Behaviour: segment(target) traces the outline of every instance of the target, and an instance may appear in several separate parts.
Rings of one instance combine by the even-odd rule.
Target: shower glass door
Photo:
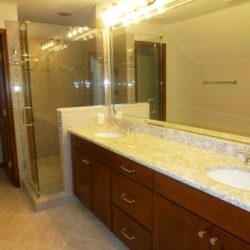
[[[58,193],[63,191],[63,171],[61,166],[59,140],[57,122],[57,108],[88,106],[93,105],[102,105],[104,101],[103,68],[103,60],[101,51],[99,50],[102,40],[101,34],[97,32],[85,39],[71,39],[66,35],[70,28],[69,26],[31,22],[33,23],[25,24],[25,28],[21,32],[22,55],[25,99],[24,120],[26,131],[26,157],[28,178],[35,188],[38,194],[43,195]],[[49,47],[43,46],[47,43],[53,41],[55,46]]]
[[[30,61],[27,59],[29,58],[27,30],[27,24],[23,24],[20,28],[20,37],[21,45],[20,43],[21,51],[21,57],[23,81],[24,103],[23,115],[24,129],[25,162],[26,168],[26,172],[27,178],[32,187],[37,195],[41,194],[40,193],[38,176],[36,148],[35,139],[34,124],[33,120],[32,99],[31,95],[30,76]]]

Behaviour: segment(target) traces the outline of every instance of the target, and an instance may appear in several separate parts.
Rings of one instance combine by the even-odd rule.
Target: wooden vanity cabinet
[[[246,250],[250,250],[250,217],[249,212],[226,202],[183,183],[146,167],[131,160],[114,153],[88,141],[72,135],[72,159],[74,194],[105,224],[132,250]]]
[[[72,148],[72,160],[73,180],[74,193],[80,200],[80,201],[84,203],[88,208],[92,208],[92,177],[91,162],[89,158],[82,152],[76,148]]]
[[[112,193],[113,215],[113,231],[125,244],[129,249],[136,250],[140,249],[147,250],[151,250],[152,248],[153,206],[153,191],[151,190],[153,187],[153,171],[141,165],[123,157],[119,158],[118,155],[112,153],[111,155],[112,169]]]
[[[154,201],[154,250],[176,250],[180,249],[185,250],[250,250],[250,227],[249,212],[243,210],[214,197],[193,188],[159,173],[155,173],[154,184],[155,188]]]
[[[158,195],[154,195],[154,249],[157,250],[224,250],[250,250],[250,247],[242,241],[230,234],[214,226],[205,220],[194,214],[163,198]]]
[[[209,243],[208,238],[211,233],[211,225],[197,216],[185,210],[171,202],[163,198],[158,195],[154,195],[154,249],[157,250],[203,250],[209,249]]]
[[[73,179],[74,193],[105,225],[111,228],[111,168],[103,163],[108,157],[101,158],[101,163],[99,158],[106,154],[105,150],[102,150],[97,146],[84,140],[74,136],[72,136],[72,159]],[[97,147],[97,151],[102,153],[96,155],[95,159],[85,152],[89,150],[88,144],[90,146],[92,151],[91,155],[95,154],[95,147]]]
[[[117,172],[113,170],[112,175],[112,199],[113,203],[146,228],[152,231],[152,226],[153,216],[152,209],[153,199],[153,195],[152,191],[147,189],[139,184]]]

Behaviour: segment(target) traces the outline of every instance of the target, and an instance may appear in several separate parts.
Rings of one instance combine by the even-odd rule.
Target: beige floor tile
[[[76,220],[83,219],[87,216],[89,216],[89,213],[86,208],[83,207],[80,203],[81,202],[75,201],[77,202],[73,202],[65,204],[61,206],[49,209],[42,212],[41,213],[51,218],[55,218],[74,219]]]
[[[40,247],[44,247],[59,248],[63,246],[66,242],[69,236],[72,232],[78,223],[78,220],[51,218],[45,215],[41,215],[31,224],[24,235],[22,235],[22,240],[21,238],[20,243]]]
[[[0,250],[10,250],[14,243],[13,242],[1,241],[0,239]]]
[[[26,227],[32,222],[32,218],[31,216],[16,214],[7,212],[3,212],[1,215],[0,224],[0,240],[5,241],[18,242],[22,237],[25,232]]]
[[[63,249],[66,250],[82,250],[80,249],[89,250],[110,250],[127,249],[106,227],[102,224],[98,222],[97,223],[91,222],[81,221],[70,237],[67,243],[64,247]]]
[[[8,250],[62,250],[59,248],[48,248],[38,247],[30,245],[17,244],[13,244]]]
[[[0,250],[123,250],[127,249],[102,223],[79,202],[75,201],[56,208],[54,208],[40,212],[34,212],[29,201],[22,190],[14,188],[9,184],[0,171]]]

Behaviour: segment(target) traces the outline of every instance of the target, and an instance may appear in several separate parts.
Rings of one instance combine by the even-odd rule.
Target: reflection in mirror
[[[165,87],[166,47],[160,36],[148,35],[140,35],[128,32],[124,29],[119,30],[114,30],[112,33],[113,55],[113,86],[112,84],[113,103],[117,104],[128,103],[141,103],[143,108],[143,103],[148,107],[148,111],[144,118],[147,118],[159,120],[165,120],[165,107],[166,103],[164,91]]]
[[[133,63],[129,63],[130,57],[135,57],[135,51],[131,50],[131,44],[135,44],[139,41],[158,43],[162,45],[166,44],[166,62],[165,71],[161,69],[166,79],[166,86],[162,89],[167,98],[165,111],[166,121],[198,127],[250,136],[250,111],[249,107],[250,79],[249,69],[250,65],[250,55],[249,51],[250,37],[250,2],[244,1],[200,0],[171,10],[147,20],[142,21],[137,24],[132,24],[125,28],[116,29],[112,30],[114,71],[113,99],[114,103],[134,103],[139,101],[146,102],[146,99],[136,99],[135,86],[133,92],[129,92],[129,86],[135,84],[138,74],[144,76],[152,83],[152,79],[145,75],[146,70],[135,64],[135,58]],[[148,84],[143,80],[137,90],[140,94],[146,92]],[[117,86],[120,81],[117,77],[120,69],[127,78],[122,79],[124,88]],[[122,95],[121,91],[132,93],[132,98],[123,99],[119,101],[118,97]],[[153,84],[154,88],[149,92],[156,92],[159,85]],[[155,119],[160,118],[150,116],[151,107],[149,104],[148,117]],[[124,110],[124,114],[133,115],[133,112],[128,113]],[[156,68],[157,63],[151,62]],[[118,49],[124,52],[119,54]],[[140,116],[145,118],[145,113]],[[124,40],[120,40],[121,34]],[[157,76],[153,75],[156,80]],[[162,59],[160,67],[162,67]]]

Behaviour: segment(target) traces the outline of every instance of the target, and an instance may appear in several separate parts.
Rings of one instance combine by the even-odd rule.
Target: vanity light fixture
[[[85,32],[89,31],[89,28],[86,26],[82,27],[71,27],[67,34],[67,37],[70,38],[74,38],[84,33]]]
[[[50,39],[45,42],[41,44],[41,49],[43,50],[47,50],[56,46],[60,43],[60,40]]]
[[[55,51],[59,51],[67,48],[68,47],[65,43],[64,45],[60,39],[50,39],[45,42],[41,44],[41,48],[42,50]]]
[[[101,17],[104,24],[107,27],[127,26],[133,23],[137,23],[144,19],[148,19],[152,17],[163,13],[163,12],[191,3],[197,0],[118,0],[117,3],[110,6],[102,12]]]
[[[77,27],[73,28],[71,27],[67,34],[67,37],[73,39],[73,40],[77,40],[81,39],[85,40],[85,41],[96,37],[99,36],[100,33],[99,32],[97,29],[91,29],[85,26],[86,27]]]

